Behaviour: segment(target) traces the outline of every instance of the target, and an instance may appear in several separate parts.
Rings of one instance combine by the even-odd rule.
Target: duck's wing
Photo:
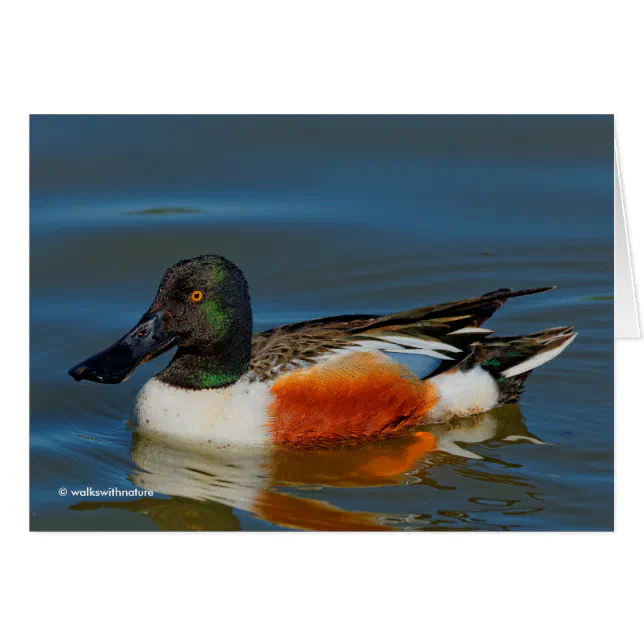
[[[458,364],[471,353],[471,345],[491,334],[491,330],[482,328],[481,324],[490,317],[510,298],[548,291],[555,287],[544,287],[514,292],[510,289],[500,289],[476,298],[418,308],[388,315],[346,315],[316,319],[278,327],[253,336],[251,375],[259,380],[269,380],[294,369],[319,364],[339,355],[360,351],[379,351],[405,364],[420,377],[437,374]]]

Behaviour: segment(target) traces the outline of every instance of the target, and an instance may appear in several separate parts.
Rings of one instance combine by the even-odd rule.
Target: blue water
[[[355,529],[609,530],[613,524],[613,234],[612,117],[32,117],[31,130],[31,523],[33,530],[186,530]],[[523,288],[555,284],[557,291],[511,301],[486,325],[510,335],[573,323],[581,335],[558,359],[532,374],[520,404],[435,429],[439,449],[418,454],[408,438],[353,450],[290,454],[223,452],[201,453],[148,440],[126,423],[138,388],[168,362],[165,356],[140,367],[130,380],[116,387],[74,382],[67,374],[69,367],[119,338],[149,306],[164,270],[175,261],[205,253],[225,254],[243,269],[250,284],[256,330],[330,314],[392,311],[474,296],[501,287]],[[58,488],[81,489],[88,487],[151,490],[155,497],[99,501],[59,496]],[[401,471],[383,473],[383,459],[404,463]]]

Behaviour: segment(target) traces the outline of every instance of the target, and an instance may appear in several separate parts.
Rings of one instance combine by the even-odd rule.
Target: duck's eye
[[[203,294],[200,290],[195,290],[191,295],[191,300],[194,302],[198,302],[202,300],[203,298]]]

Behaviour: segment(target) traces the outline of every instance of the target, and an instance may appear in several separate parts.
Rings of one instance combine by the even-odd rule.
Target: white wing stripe
[[[379,351],[385,353],[394,353],[424,355],[442,360],[452,360],[455,358],[435,350],[435,348],[442,347],[448,347],[452,351],[460,351],[460,350],[440,342],[430,341],[423,341],[415,342],[413,337],[410,349],[396,343],[382,340],[362,340],[340,349],[336,349],[329,352],[318,357],[316,362],[324,362],[328,359],[359,352]],[[391,336],[398,338],[407,342],[407,339],[402,336]]]
[[[502,372],[501,375],[505,377],[512,377],[529,371],[553,359],[563,352],[566,347],[579,335],[576,333],[565,342],[558,347],[547,351],[543,351],[535,355],[527,360],[516,365]]]
[[[491,330],[479,327],[465,327],[458,330],[449,333],[446,335],[452,335],[468,333],[483,333],[488,334],[494,332]]]
[[[445,355],[436,351],[420,349],[389,348],[391,349],[382,350],[387,353],[404,353],[420,355],[424,355],[441,359],[446,360],[453,360],[454,358],[450,356]]]
[[[383,335],[381,336],[375,336],[381,340],[408,347],[413,347],[421,349],[440,349],[452,352],[461,352],[461,349],[448,344],[433,340],[419,338],[410,336],[398,335]]]
[[[393,345],[391,343],[379,341],[371,340],[364,340],[366,341],[361,341],[347,347],[348,351],[355,350],[386,350],[391,349]]]

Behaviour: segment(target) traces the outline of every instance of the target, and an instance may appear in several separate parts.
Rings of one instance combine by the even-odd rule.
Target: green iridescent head
[[[164,319],[167,332],[175,335],[179,346],[196,352],[208,354],[219,351],[222,345],[231,342],[237,334],[250,332],[252,325],[250,301],[247,282],[241,270],[226,258],[214,255],[206,255],[179,262],[166,270],[152,307],[165,311]]]
[[[227,259],[214,255],[206,255],[176,263],[166,271],[152,305],[135,326],[113,345],[72,368],[69,373],[77,380],[88,380],[109,384],[125,381],[140,364],[169,350],[175,346],[179,347],[171,363],[159,376],[164,382],[183,388],[204,388],[228,386],[240,378],[249,368],[252,338],[252,316],[247,283],[240,269]]]

